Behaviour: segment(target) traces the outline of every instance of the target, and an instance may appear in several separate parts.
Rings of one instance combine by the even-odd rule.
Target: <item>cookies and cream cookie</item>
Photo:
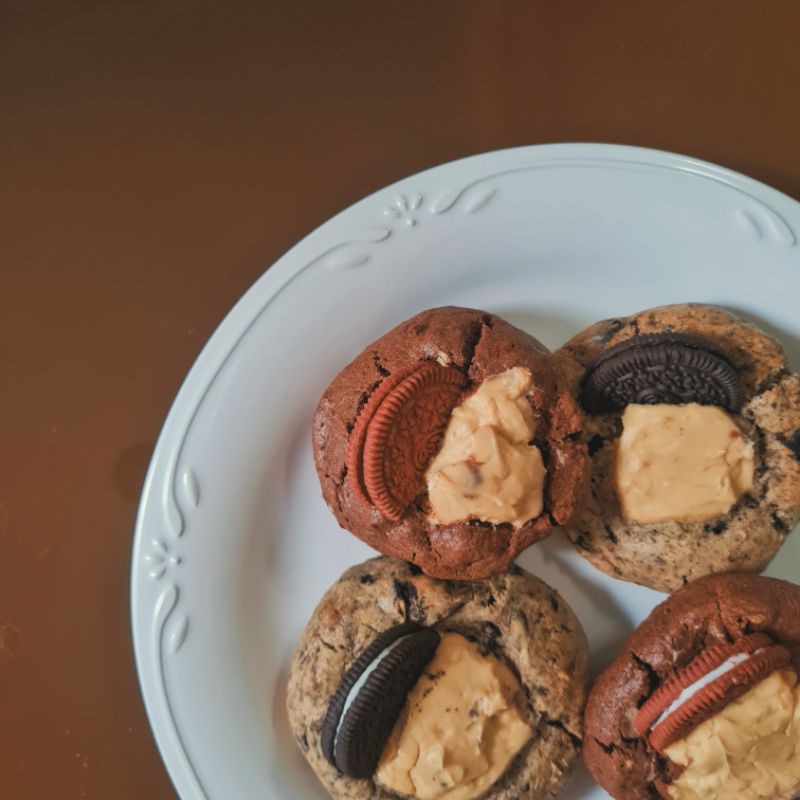
[[[592,466],[589,492],[565,528],[581,555],[609,575],[667,592],[703,575],[727,571],[758,572],[764,569],[800,518],[800,376],[791,371],[780,343],[718,306],[687,304],[655,308],[628,317],[600,322],[585,329],[554,354],[585,411],[584,432]]]
[[[320,400],[313,422],[314,455],[324,497],[341,525],[385,555],[410,560],[431,576],[450,579],[482,578],[506,567],[522,549],[548,535],[553,527],[568,520],[584,488],[586,448],[576,440],[581,428],[582,415],[546,348],[535,339],[492,314],[476,310],[448,307],[423,311],[371,344],[336,376]]]
[[[704,577],[682,588],[656,608],[633,634],[618,657],[594,684],[586,709],[584,759],[592,775],[616,800],[793,800],[800,795],[800,586],[756,575],[724,574]]]
[[[586,689],[587,642],[577,619],[556,591],[517,567],[477,581],[439,581],[426,576],[413,564],[381,557],[350,568],[325,594],[300,638],[290,669],[287,702],[291,728],[308,761],[332,797],[342,800],[413,798],[421,800],[508,800],[521,797],[537,800],[555,797],[567,780],[579,750],[582,735],[581,718]]]

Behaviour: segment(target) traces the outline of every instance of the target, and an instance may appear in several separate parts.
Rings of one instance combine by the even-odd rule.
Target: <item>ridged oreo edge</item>
[[[346,775],[356,778],[368,778],[374,773],[386,742],[405,704],[408,695],[434,654],[440,640],[439,634],[434,629],[423,629],[404,639],[386,656],[369,676],[343,717],[340,730],[335,745],[335,762],[338,769]]]
[[[424,629],[418,624],[407,622],[396,626],[381,633],[362,651],[344,675],[337,689],[331,698],[321,729],[321,748],[324,756],[331,764],[335,765],[334,752],[334,746],[336,734],[348,695],[363,673],[382,652],[399,638]]]
[[[358,414],[353,428],[349,435],[345,461],[348,473],[348,481],[353,492],[367,505],[371,504],[366,488],[363,482],[363,452],[369,423],[383,401],[393,388],[420,368],[421,364],[415,364],[408,368],[387,376],[374,390],[363,407]]]
[[[706,650],[694,659],[656,690],[641,707],[633,719],[633,727],[640,736],[646,735],[652,725],[659,717],[678,697],[687,688],[721,665],[728,659],[740,653],[751,653],[774,644],[772,638],[764,633],[757,633],[743,637],[732,643],[716,645]]]
[[[581,380],[580,403],[588,413],[604,413],[621,410],[629,403],[680,403],[695,402],[722,407],[731,412],[737,412],[741,407],[744,397],[740,376],[729,355],[715,343],[697,336],[672,332],[634,336],[605,351],[588,365]]]
[[[791,655],[786,647],[775,645],[755,654],[701,690],[669,716],[650,733],[648,739],[652,748],[659,751],[685,736],[692,730],[744,694],[757,683],[790,663]]]
[[[673,331],[666,331],[658,333],[637,334],[603,351],[588,365],[587,369],[595,368],[614,358],[620,353],[634,349],[671,344],[677,344],[711,353],[733,366],[729,354],[719,345],[712,341],[701,336]]]
[[[416,456],[416,451],[420,446],[426,450],[437,444],[447,425],[452,409],[460,396],[465,377],[457,370],[432,362],[424,362],[420,367],[385,394],[367,425],[362,457],[363,483],[371,502],[386,519],[398,521],[417,493],[417,483],[421,480],[423,467]],[[402,431],[403,450],[390,459],[386,457],[387,446],[399,420],[409,423],[407,429]],[[406,419],[415,413],[420,419]],[[432,458],[435,452],[430,452],[427,457]]]

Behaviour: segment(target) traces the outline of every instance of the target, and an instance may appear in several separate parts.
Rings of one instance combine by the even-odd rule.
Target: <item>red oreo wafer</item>
[[[349,436],[345,462],[347,469],[348,481],[354,493],[366,504],[371,504],[366,488],[363,483],[363,472],[362,468],[364,447],[368,425],[383,401],[393,388],[417,369],[420,365],[416,364],[409,368],[390,375],[383,380],[372,393],[367,402],[358,414],[355,424]]]
[[[713,646],[699,655],[655,691],[642,706],[633,719],[633,727],[640,736],[645,736],[654,723],[684,690],[720,666],[728,659],[741,653],[752,653],[760,649],[772,646],[774,642],[766,633],[756,633],[742,638],[732,643]]]
[[[634,727],[643,737],[652,726],[648,738],[649,744],[656,750],[661,750],[683,737],[700,724],[746,693],[752,687],[775,671],[788,665],[791,659],[789,651],[784,646],[774,645],[770,637],[764,634],[753,634],[732,644],[713,647],[699,656],[656,692],[642,707],[634,719]],[[732,657],[744,653],[750,654],[748,658],[700,689],[660,722],[659,718],[683,691],[723,664]]]
[[[423,362],[403,372],[389,377],[377,388],[359,416],[350,436],[347,455],[348,478],[355,493],[376,507],[385,518],[395,521],[400,519],[408,506],[423,489],[424,471],[437,450],[453,409],[460,398],[465,381],[462,372],[433,362]]]
[[[703,722],[743,695],[751,688],[774,672],[787,666],[791,659],[789,651],[781,646],[774,646],[751,656],[748,660],[738,665],[720,678],[702,689],[656,727],[649,736],[649,742],[654,749],[661,750],[680,739]]]

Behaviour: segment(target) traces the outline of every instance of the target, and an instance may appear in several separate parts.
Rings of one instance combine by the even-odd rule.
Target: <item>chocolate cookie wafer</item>
[[[344,774],[356,778],[369,777],[375,770],[380,754],[410,691],[433,656],[440,641],[440,636],[435,630],[410,623],[402,623],[380,634],[359,656],[344,676],[329,704],[321,730],[321,748],[326,758]]]
[[[634,336],[604,351],[589,363],[581,380],[581,404],[588,413],[603,413],[622,410],[631,403],[657,404],[698,403],[705,405],[716,405],[735,413],[741,408],[743,397],[742,381],[728,354],[711,340],[691,335],[669,332]]]

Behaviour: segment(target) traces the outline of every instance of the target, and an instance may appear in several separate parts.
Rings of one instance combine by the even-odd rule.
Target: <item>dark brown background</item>
[[[665,148],[720,162],[800,196],[800,107],[798,103],[800,2],[782,2],[492,2],[374,2],[215,3],[71,0],[0,7],[0,398],[0,797],[14,800],[175,798],[144,717],[133,665],[129,630],[128,571],[134,513],[148,457],[171,399],[197,352],[231,304],[272,261],[331,214],[385,184],[439,162],[494,148],[561,140],[609,141]]]

